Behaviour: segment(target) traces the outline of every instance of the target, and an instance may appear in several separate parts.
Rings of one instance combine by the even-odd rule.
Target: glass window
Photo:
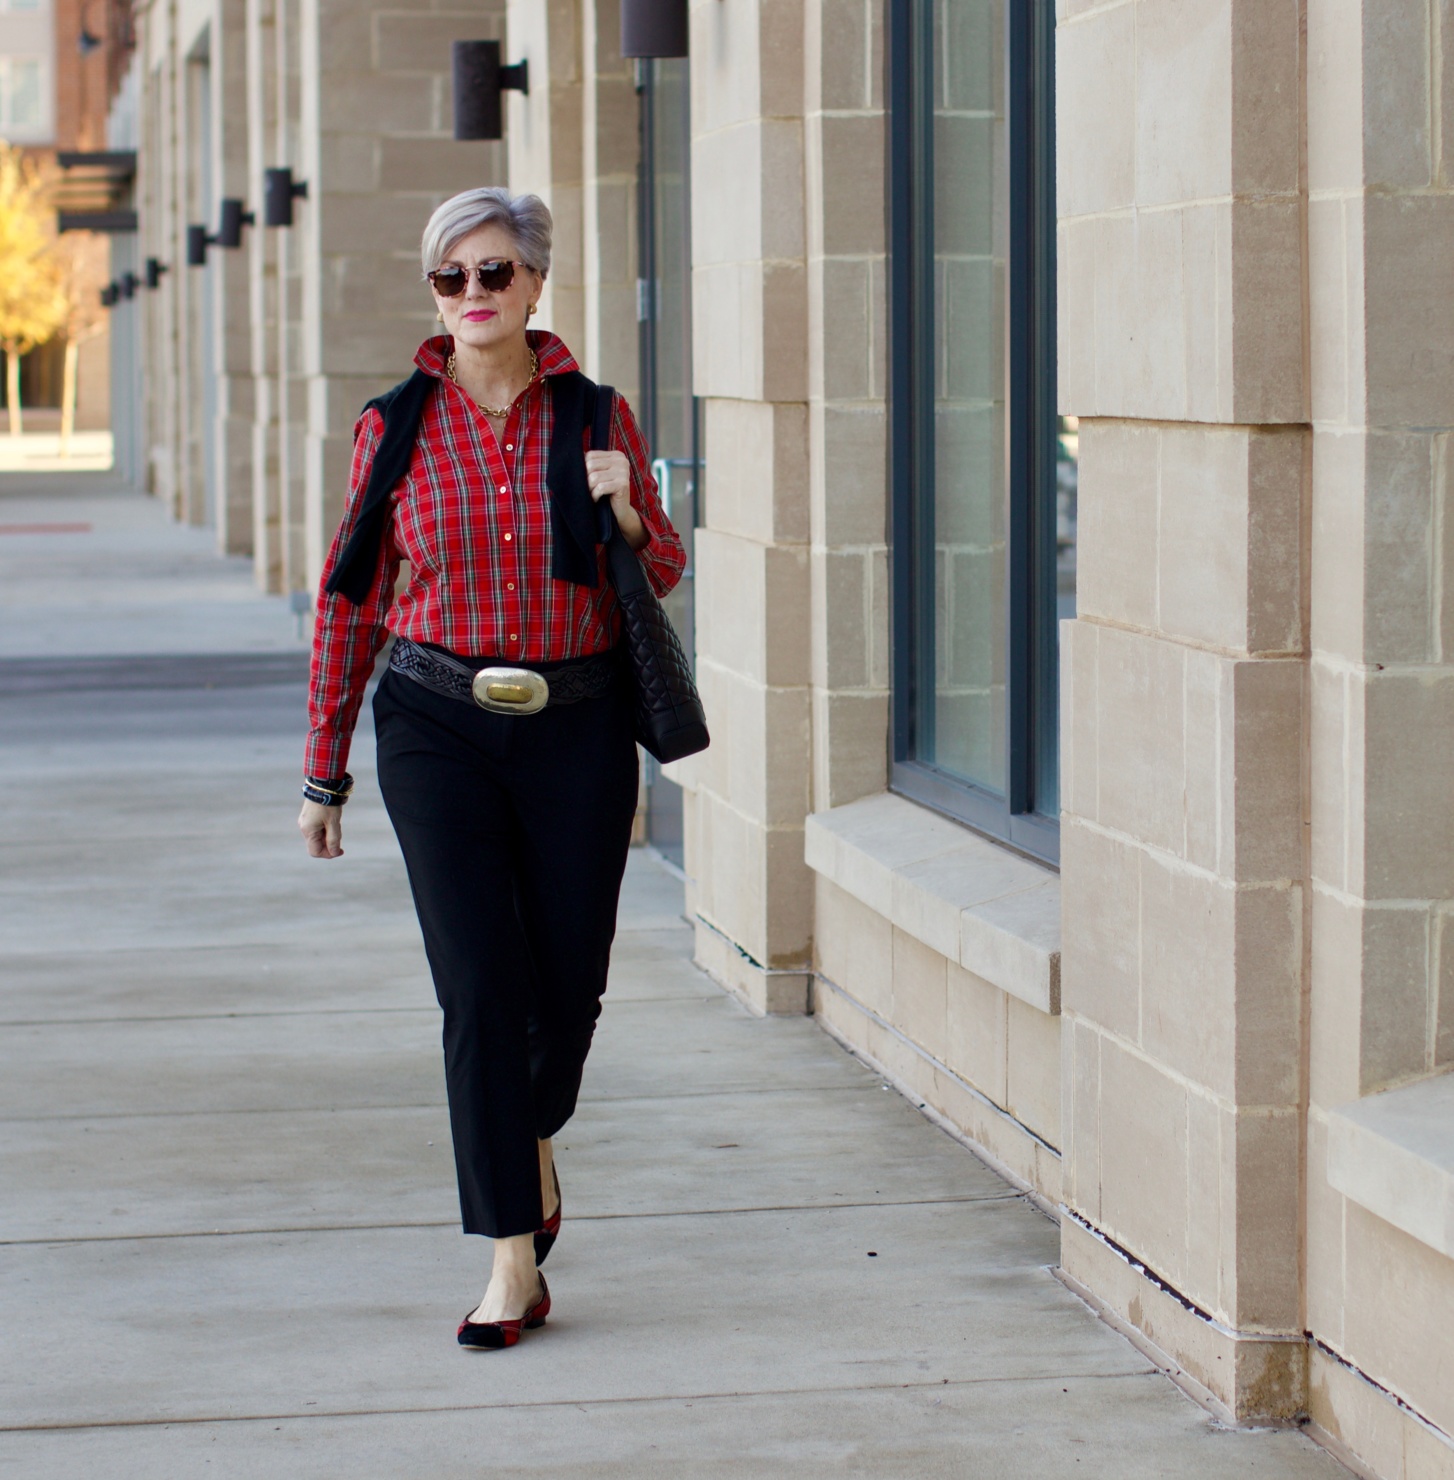
[[[933,530],[934,614],[923,635],[932,652],[932,684],[926,682],[920,714],[920,758],[999,795],[1005,791],[1004,704],[1004,401],[1005,165],[1001,46],[1002,0],[943,0],[932,7],[932,60],[922,102],[933,111],[926,123],[931,145],[926,213],[932,213],[933,418],[924,525]]]
[[[1076,427],[1054,415],[1053,5],[1050,0],[891,0],[889,48],[891,376],[894,620],[893,784],[895,788],[1048,860],[1058,853],[1058,620],[1074,613]]]
[[[40,126],[42,119],[41,73],[40,62],[36,59],[14,58],[10,64],[10,84],[8,104],[8,123],[15,128],[34,129]]]
[[[39,59],[0,55],[0,129],[32,134],[41,128],[44,121],[42,86],[42,65]]]

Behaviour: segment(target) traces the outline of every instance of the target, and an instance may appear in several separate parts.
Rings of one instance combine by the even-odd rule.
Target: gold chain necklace
[[[498,419],[507,419],[514,402],[500,409],[490,407],[478,402],[479,409],[488,417]],[[446,372],[451,382],[457,385],[456,364],[456,354],[452,350],[446,361]],[[530,371],[526,390],[538,374],[539,363],[536,351],[530,347]]]

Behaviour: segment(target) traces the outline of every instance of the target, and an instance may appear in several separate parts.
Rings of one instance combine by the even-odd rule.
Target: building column
[[[161,102],[160,79],[152,64],[154,21],[148,13],[137,17],[137,51],[132,64],[138,73],[136,122],[138,162],[135,195],[139,219],[137,245],[139,257],[155,256],[170,267],[158,290],[147,294],[138,313],[137,329],[140,376],[136,458],[138,485],[159,497],[164,496],[157,474],[155,451],[160,441],[159,424],[167,398],[162,394],[163,322],[175,279],[181,275],[182,262],[174,256],[175,237],[168,227],[163,206],[166,169],[159,151]]]
[[[704,402],[706,518],[696,535],[697,672],[714,739],[710,750],[668,771],[688,789],[684,811],[689,910],[695,917],[698,962],[761,1011],[802,1012],[807,1008],[812,936],[812,883],[804,858],[804,820],[809,807],[811,636],[809,565],[807,286],[804,187],[804,10],[798,0],[765,0],[728,9],[715,0],[697,0],[691,10],[694,333],[694,385]]]
[[[208,452],[212,437],[210,392],[215,391],[215,321],[212,312],[216,283],[223,271],[219,248],[208,246],[206,267],[179,273],[182,288],[177,349],[179,421],[175,453],[177,518],[198,527],[208,523]],[[175,106],[173,116],[177,132],[173,148],[180,186],[183,237],[187,223],[204,223],[210,234],[217,230],[219,189],[213,174],[212,138],[219,123],[211,114],[211,28],[204,22],[191,36],[174,35],[172,43]],[[180,24],[184,18],[179,6],[172,24]]]
[[[146,399],[144,462],[146,488],[160,498],[174,518],[181,518],[179,455],[182,415],[178,388],[182,363],[179,348],[190,284],[186,258],[186,211],[185,174],[178,150],[177,85],[171,7],[163,5],[144,12],[140,32],[140,64],[144,70],[142,128],[143,152],[141,225],[147,250],[172,266],[158,292],[147,297],[144,351]]]
[[[1078,618],[1062,628],[1063,1267],[1068,1277],[1141,1331],[1240,1419],[1293,1417],[1307,1402],[1300,1229],[1305,1076],[1303,731],[1306,673],[1304,524],[1307,480],[1300,148],[1302,61],[1299,0],[1200,0],[1191,7],[1125,0],[1065,14],[1058,27],[1060,410],[1081,417]]]
[[[218,552],[225,554],[251,555],[254,539],[252,458],[254,384],[249,330],[251,267],[255,241],[263,236],[260,173],[251,167],[248,144],[248,0],[215,0],[211,33],[212,174],[216,195],[240,198],[257,217],[257,224],[244,230],[243,250],[211,252],[213,279],[212,309],[216,387],[215,427],[212,435],[214,508]]]
[[[276,249],[275,348],[276,370],[276,428],[283,592],[312,592],[321,563],[321,551],[317,567],[310,564],[310,529],[307,480],[308,384],[304,353],[305,321],[316,309],[316,302],[308,298],[306,236],[297,229],[280,232]],[[301,0],[274,0],[274,158],[281,164],[305,159],[304,134],[309,121],[305,116],[304,69],[311,58],[303,58],[305,15]],[[295,163],[295,175],[303,173]]]
[[[508,0],[507,62],[528,61],[531,81],[530,94],[507,93],[508,183],[513,192],[540,195],[552,212],[554,223],[552,268],[539,303],[540,315],[535,324],[556,332],[579,358],[586,353],[584,205],[584,79],[587,69],[583,30],[589,0]]]
[[[809,386],[807,438],[812,587],[812,811],[821,812],[887,789],[890,595],[887,556],[886,340],[884,190],[883,4],[878,0],[838,4],[816,0],[805,7],[807,63],[805,124]]]
[[[278,460],[277,412],[279,396],[278,377],[277,307],[280,233],[263,229],[252,232],[248,241],[249,299],[249,360],[252,376],[250,445],[252,548],[255,582],[262,591],[277,593],[284,590],[281,491]],[[276,45],[276,0],[246,0],[248,178],[258,182],[276,157],[273,145],[277,130],[278,90],[273,80]]]
[[[1307,1151],[1307,1324],[1314,1337],[1311,1415],[1381,1475],[1454,1474],[1454,1397],[1448,1362],[1454,1291],[1454,1224],[1432,1231],[1419,1214],[1438,1185],[1437,1163],[1454,1140],[1454,1119],[1434,1080],[1454,1067],[1454,443],[1454,122],[1447,69],[1454,24],[1445,7],[1356,1],[1308,6],[1308,120],[1310,379],[1313,422],[1311,568],[1311,1083]],[[1395,1133],[1349,1141],[1348,1129],[1376,1104],[1397,1108]]]
[[[620,56],[619,0],[583,0],[583,52],[587,62],[583,83],[582,236],[583,340],[574,348],[585,374],[612,385],[634,404],[639,388],[639,327],[637,313],[637,182],[640,151],[639,101],[636,92],[634,63]]]

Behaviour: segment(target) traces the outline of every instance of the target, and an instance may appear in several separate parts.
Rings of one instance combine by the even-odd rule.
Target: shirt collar
[[[537,353],[540,377],[578,370],[578,366],[564,342],[554,332],[542,330],[526,330],[527,343]],[[424,341],[416,354],[414,364],[427,374],[439,378],[445,378],[447,359],[453,348],[452,335],[438,335]]]

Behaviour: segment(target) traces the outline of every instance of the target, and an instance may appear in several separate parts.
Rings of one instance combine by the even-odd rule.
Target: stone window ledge
[[[1057,874],[985,839],[954,822],[889,792],[807,817],[805,851],[808,866],[909,934],[1007,993],[1052,1015],[1060,1011],[1060,882]]]
[[[1332,1186],[1351,1200],[1447,1257],[1454,1258],[1454,1073],[1442,1073],[1398,1089],[1367,1097],[1328,1113],[1327,1172]]]

